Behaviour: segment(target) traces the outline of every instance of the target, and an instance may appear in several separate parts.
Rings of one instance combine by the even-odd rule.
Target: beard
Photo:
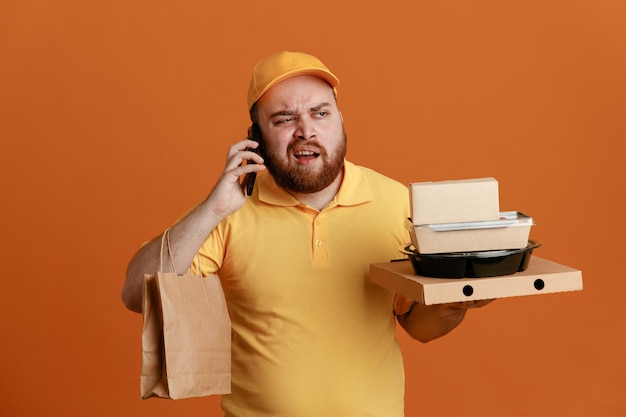
[[[316,169],[316,167],[291,164],[291,157],[293,147],[299,144],[300,139],[290,143],[287,149],[287,160],[281,158],[277,151],[273,149],[268,149],[265,143],[261,142],[260,153],[264,160],[265,165],[277,184],[286,191],[298,193],[314,193],[322,190],[329,186],[337,177],[343,168],[346,151],[347,137],[345,131],[342,130],[339,142],[332,155],[329,155],[328,150],[315,141],[309,143],[318,147],[320,152],[318,158],[322,160],[322,165],[321,169]]]

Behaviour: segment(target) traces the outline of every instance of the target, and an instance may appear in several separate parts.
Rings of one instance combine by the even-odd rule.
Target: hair
[[[250,118],[253,124],[254,123],[258,123],[258,110],[257,105],[258,101],[254,103],[250,109]]]

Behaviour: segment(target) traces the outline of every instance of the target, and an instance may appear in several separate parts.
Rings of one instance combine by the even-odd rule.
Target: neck
[[[290,192],[291,195],[300,202],[318,210],[321,210],[331,202],[337,194],[343,180],[344,172],[342,169],[333,182],[324,189],[314,193],[298,193]]]

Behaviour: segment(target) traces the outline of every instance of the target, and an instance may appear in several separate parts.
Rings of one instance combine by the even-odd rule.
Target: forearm
[[[432,305],[430,306],[416,303],[413,307],[410,312],[398,317],[398,321],[410,336],[415,339],[425,343],[442,336],[448,333],[460,324],[465,316],[466,308],[460,308],[447,304]]]
[[[163,248],[163,253],[161,254],[161,234],[142,247],[134,256],[128,265],[125,284],[122,291],[122,298],[125,305],[130,311],[142,312],[142,298],[144,273],[153,273],[159,270],[166,272],[172,272],[172,261],[177,272],[182,273],[188,269],[194,257],[202,244],[222,218],[216,215],[205,201],[199,205],[184,218],[170,229],[169,238],[171,245],[171,259],[167,251],[167,244]],[[162,258],[162,269],[160,264]]]
[[[473,309],[480,308],[492,302],[491,299],[432,305],[428,306],[423,304],[415,303],[409,312],[397,317],[398,321],[411,337],[422,342],[427,342],[442,336],[448,333],[459,325],[463,320],[468,309]]]

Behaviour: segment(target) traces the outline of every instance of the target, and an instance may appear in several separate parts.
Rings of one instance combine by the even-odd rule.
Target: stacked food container
[[[499,212],[499,201],[498,182],[493,178],[480,178],[476,179],[440,181],[436,182],[419,182],[410,184],[411,218],[406,220],[406,225],[409,230],[412,244],[402,250],[410,259],[417,275],[444,278],[483,277],[506,275],[525,270],[528,265],[533,250],[540,246],[540,242],[529,240],[530,231],[534,223],[532,218],[522,213],[514,211]]]

